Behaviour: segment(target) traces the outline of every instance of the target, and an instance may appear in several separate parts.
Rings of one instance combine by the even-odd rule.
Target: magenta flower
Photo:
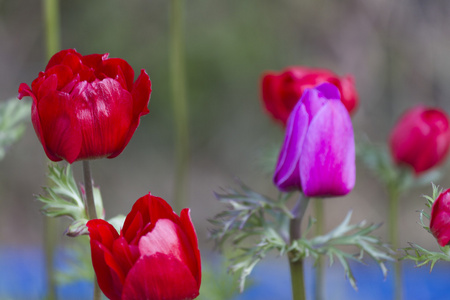
[[[430,230],[434,236],[437,240],[439,245],[443,247],[450,243],[450,188],[440,194],[433,204],[431,212],[430,223]]]
[[[286,129],[285,139],[279,155],[274,176],[274,182],[280,190],[287,191],[300,188],[306,196],[338,196],[347,194],[353,189],[355,182],[355,150],[353,129],[349,114],[345,107],[340,100],[340,93],[334,85],[328,83],[324,83],[311,89],[306,90],[289,117]]]

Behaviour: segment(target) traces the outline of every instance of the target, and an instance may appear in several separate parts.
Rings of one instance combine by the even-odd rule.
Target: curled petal
[[[190,217],[190,210],[186,208],[181,211],[180,215],[181,221],[181,225],[183,229],[189,240],[191,249],[193,249],[195,257],[197,264],[196,269],[194,266],[192,270],[195,279],[197,283],[198,288],[200,288],[201,282],[201,259],[196,232]]]
[[[306,111],[305,105],[303,103],[299,102],[288,120],[284,142],[280,153],[273,178],[275,185],[277,185],[280,190],[287,191],[296,188],[300,188],[301,186],[300,180],[299,165],[300,156],[302,155],[302,146],[308,129],[309,117]]]

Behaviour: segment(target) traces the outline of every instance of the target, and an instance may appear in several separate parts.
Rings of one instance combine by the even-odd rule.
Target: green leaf
[[[350,211],[341,223],[335,228],[326,234],[321,236],[317,236],[310,239],[303,237],[291,246],[290,252],[294,254],[294,259],[302,259],[310,256],[317,260],[322,254],[328,257],[331,265],[337,259],[343,267],[346,275],[353,288],[357,289],[356,281],[349,264],[349,260],[356,261],[360,263],[364,263],[364,256],[366,255],[373,259],[379,266],[384,276],[387,277],[387,270],[384,262],[393,260],[393,252],[386,243],[382,243],[380,239],[371,235],[373,231],[380,227],[380,224],[374,224],[366,225],[365,221],[355,224],[350,224],[350,221],[352,212]],[[353,246],[359,249],[358,253],[351,254],[341,250],[341,246]]]
[[[55,217],[66,216],[73,220],[72,224],[66,229],[66,234],[70,236],[76,236],[88,233],[85,225],[88,219],[85,207],[84,192],[80,192],[73,176],[70,165],[66,165],[65,167],[61,167],[57,164],[49,164],[48,171],[49,187],[43,187],[45,194],[35,196],[37,200],[43,203],[45,205],[40,209],[47,217]],[[99,218],[103,218],[104,216],[101,196],[99,188],[93,187],[94,199],[98,213],[97,212]]]
[[[277,249],[280,253],[284,253],[288,250],[286,244],[289,220],[292,215],[286,205],[289,195],[284,194],[280,194],[279,198],[275,200],[254,191],[243,183],[238,181],[239,189],[227,189],[220,193],[216,193],[216,198],[227,206],[226,210],[216,215],[213,219],[208,221],[214,226],[210,231],[210,237],[215,243],[217,248],[223,249],[226,242],[229,242],[239,254],[233,257],[230,271],[238,274],[240,291],[244,289],[246,279],[253,269],[256,264],[271,251]],[[248,247],[243,245],[257,241],[255,246]]]
[[[23,134],[26,128],[26,124],[30,118],[31,103],[26,101],[20,101],[16,99],[11,99],[0,103],[0,160],[3,159],[7,151],[13,143],[17,141]]]

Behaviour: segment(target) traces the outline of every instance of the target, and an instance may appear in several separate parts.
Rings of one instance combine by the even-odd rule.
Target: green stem
[[[56,294],[55,272],[53,262],[57,242],[56,239],[57,234],[56,230],[58,222],[58,220],[48,217],[44,216],[43,222],[44,230],[43,236],[44,242],[45,263],[46,269],[45,279],[46,281],[46,286],[48,287],[47,294],[45,299],[49,300],[53,300],[57,299]]]
[[[399,247],[398,234],[398,210],[400,195],[400,193],[396,183],[392,183],[388,188],[389,198],[389,221],[388,225],[389,235],[389,240],[391,244],[394,251],[397,251]],[[402,288],[401,267],[400,262],[396,261],[394,264],[394,299],[398,300],[402,299]]]
[[[60,31],[59,8],[59,0],[43,0],[43,8],[45,24],[47,59],[48,59],[60,49]]]
[[[175,183],[174,210],[178,212],[184,207],[184,203],[187,193],[187,178],[189,155],[189,128],[185,77],[184,54],[183,25],[183,0],[171,0],[170,23],[170,65],[173,103],[175,127],[175,142],[176,160]]]
[[[89,220],[93,219],[97,219],[97,215],[93,191],[93,182],[92,175],[90,167],[90,162],[87,160],[83,160],[83,166],[84,184],[86,196],[86,209],[87,215]]]
[[[48,289],[45,299],[52,300],[57,299],[56,292],[56,285],[54,275],[55,271],[54,270],[53,261],[55,250],[57,244],[56,237],[57,235],[56,230],[58,222],[57,220],[45,216],[43,221],[44,225],[44,232],[43,234],[46,270],[46,281]],[[43,18],[45,23],[46,55],[47,59],[51,59],[49,58],[60,49],[60,37],[59,14],[59,0],[43,0],[42,4]]]
[[[86,209],[87,215],[89,220],[96,219],[97,217],[93,191],[93,181],[90,166],[90,162],[87,160],[83,160],[83,166],[84,184],[86,196]],[[101,300],[101,291],[98,285],[97,279],[94,277],[94,287],[93,300]]]
[[[303,259],[300,259],[296,261],[290,261],[290,265],[289,263],[290,269],[291,279],[293,300],[302,300],[306,299],[304,282],[303,263]]]
[[[291,279],[292,290],[293,300],[305,300],[306,298],[304,282],[303,263],[303,259],[294,260],[290,256],[289,260]],[[292,211],[293,217],[290,222],[290,241],[291,245],[295,240],[301,239],[301,222],[306,209],[310,199],[302,194],[301,195]]]
[[[322,256],[320,256],[317,261],[315,272],[315,300],[321,300],[325,299],[324,296],[324,289],[325,285],[324,278],[324,260]],[[324,212],[323,199],[314,199],[314,208],[316,220],[316,236],[322,235],[324,231]]]

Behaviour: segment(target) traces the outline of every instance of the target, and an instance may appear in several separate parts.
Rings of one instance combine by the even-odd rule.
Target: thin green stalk
[[[86,196],[86,209],[89,220],[98,218],[97,217],[93,191],[93,182],[92,175],[90,167],[90,162],[87,160],[83,160],[83,166],[84,184]],[[94,277],[94,289],[93,300],[101,300],[101,291],[98,285],[97,279]]]
[[[293,260],[290,256],[289,261],[291,278],[292,292],[293,300],[305,300],[306,298],[304,280],[303,263],[303,259]],[[291,245],[297,239],[301,238],[301,224],[303,216],[306,210],[307,206],[309,202],[309,198],[301,194],[301,195],[292,211],[294,218],[291,219],[290,224],[290,241]]]
[[[175,127],[175,165],[175,183],[174,210],[178,212],[184,207],[184,203],[187,193],[187,177],[189,157],[189,128],[186,89],[184,55],[183,24],[184,24],[183,9],[183,0],[171,0],[170,21],[170,66],[173,104]]]
[[[56,294],[56,290],[55,273],[53,261],[57,242],[56,240],[57,234],[56,230],[58,222],[58,220],[50,217],[43,216],[43,225],[44,229],[43,236],[44,244],[45,262],[46,272],[45,277],[47,289],[47,294],[45,298],[48,300],[53,300],[57,299]]]
[[[398,233],[398,210],[400,195],[400,193],[396,183],[394,183],[388,188],[389,198],[389,221],[388,225],[389,235],[389,240],[391,244],[394,251],[395,251],[399,248]],[[402,286],[401,269],[401,265],[399,261],[395,261],[394,264],[394,300],[402,300]]]
[[[296,261],[290,261],[290,265],[289,263],[290,269],[291,279],[293,300],[305,300],[306,298],[304,282],[303,260],[304,259],[300,259]]]
[[[47,57],[48,59],[60,49],[60,28],[59,5],[59,0],[43,0],[43,10],[45,23],[46,49]]]
[[[324,296],[325,285],[324,274],[324,259],[321,255],[317,261],[315,269],[315,300],[321,300],[325,299]],[[316,220],[316,236],[323,234],[324,230],[324,212],[323,199],[314,199],[314,208]]]
[[[57,243],[56,239],[57,235],[56,230],[58,222],[55,218],[44,217],[43,221],[44,231],[43,235],[46,271],[47,294],[45,298],[49,300],[53,300],[57,299],[56,292],[56,284],[54,276],[55,273],[53,263],[54,254]],[[45,23],[46,55],[47,59],[51,59],[49,58],[60,49],[59,0],[43,0],[42,4],[43,18]]]

